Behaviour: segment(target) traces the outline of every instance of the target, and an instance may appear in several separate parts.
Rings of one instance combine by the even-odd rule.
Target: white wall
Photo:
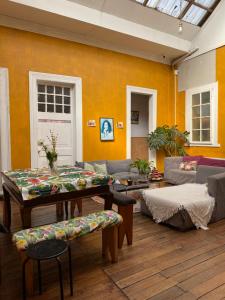
[[[210,84],[216,81],[216,52],[217,51],[213,50],[211,51],[206,53],[199,56],[183,62],[179,67],[178,80],[178,91],[183,91],[187,89],[198,87],[205,85]]]
[[[213,13],[201,29],[199,33],[196,36],[194,40],[193,38],[192,47],[193,49],[198,48],[199,48],[199,52],[198,50],[194,55],[195,56],[202,54],[225,45],[225,1],[223,0],[222,0],[217,7]]]
[[[135,94],[133,93],[131,97],[131,110],[134,111],[139,111],[139,124],[131,124],[131,137],[147,137],[149,130],[149,104],[149,96],[147,95]]]

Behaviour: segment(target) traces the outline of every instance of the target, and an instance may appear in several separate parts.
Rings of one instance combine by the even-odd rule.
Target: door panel
[[[50,136],[50,130],[57,136],[57,147],[56,149],[58,154],[57,165],[74,165],[75,160],[74,133],[74,125],[73,116],[75,115],[73,109],[74,102],[72,98],[71,87],[60,86],[59,84],[55,85],[53,83],[49,84],[42,83],[38,84],[37,107],[37,140],[43,140],[45,144],[49,145],[48,136]],[[38,167],[48,166],[47,160],[44,152],[40,152],[38,158]],[[38,152],[38,146],[37,149]]]

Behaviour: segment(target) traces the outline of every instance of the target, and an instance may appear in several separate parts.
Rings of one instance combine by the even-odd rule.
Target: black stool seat
[[[23,275],[23,300],[26,300],[26,292],[25,271],[26,273],[25,267],[27,262],[31,259],[37,261],[38,269],[39,294],[42,294],[42,290],[41,269],[41,261],[49,260],[50,259],[54,259],[57,261],[59,274],[60,292],[60,299],[63,300],[64,298],[63,291],[63,287],[62,270],[60,256],[68,250],[69,261],[69,265],[70,287],[70,291],[71,297],[73,294],[72,269],[71,262],[71,250],[69,245],[63,240],[51,239],[53,240],[45,240],[29,246],[26,251],[27,258],[23,263],[22,273]]]
[[[46,260],[58,257],[59,256],[60,256],[67,251],[68,247],[66,242],[63,240],[58,240],[55,239],[51,240],[45,240],[33,245],[30,245],[27,250],[27,252],[26,252],[28,257],[34,260]]]

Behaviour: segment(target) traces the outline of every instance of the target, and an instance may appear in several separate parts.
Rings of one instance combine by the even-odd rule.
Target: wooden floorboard
[[[194,230],[183,233],[162,225],[156,224],[150,219],[140,214],[134,214],[134,241],[133,246],[125,246],[119,252],[119,262],[113,265],[101,258],[101,234],[97,232],[73,242],[72,247],[72,262],[74,273],[74,286],[75,292],[73,297],[69,297],[68,268],[68,262],[66,254],[62,259],[64,279],[65,299],[90,300],[106,300],[110,299],[121,300],[125,299],[138,300],[194,300],[198,299],[207,300],[214,300],[225,299],[225,220],[210,225],[208,231]],[[21,299],[21,268],[19,256],[16,249],[11,240],[11,234],[0,234],[0,242],[2,261],[2,281],[0,289],[0,299],[7,300],[14,300]],[[58,272],[55,263],[50,261],[43,264],[43,295],[36,294],[32,299],[59,300]],[[54,206],[35,209],[32,214],[33,226],[56,221]],[[102,205],[87,198],[84,202],[84,214],[102,209]],[[22,228],[17,207],[13,204],[12,233]],[[0,201],[0,214],[2,214],[2,205]]]

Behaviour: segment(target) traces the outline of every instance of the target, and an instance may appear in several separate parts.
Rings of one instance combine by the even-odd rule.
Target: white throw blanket
[[[215,203],[215,199],[208,194],[207,188],[206,184],[200,184],[190,183],[176,186],[153,189],[147,189],[143,191],[143,196],[144,200],[152,215],[154,220],[158,223],[168,220],[170,218],[180,210],[185,209],[188,213],[193,223],[197,228],[208,229],[207,226],[211,218]]]

